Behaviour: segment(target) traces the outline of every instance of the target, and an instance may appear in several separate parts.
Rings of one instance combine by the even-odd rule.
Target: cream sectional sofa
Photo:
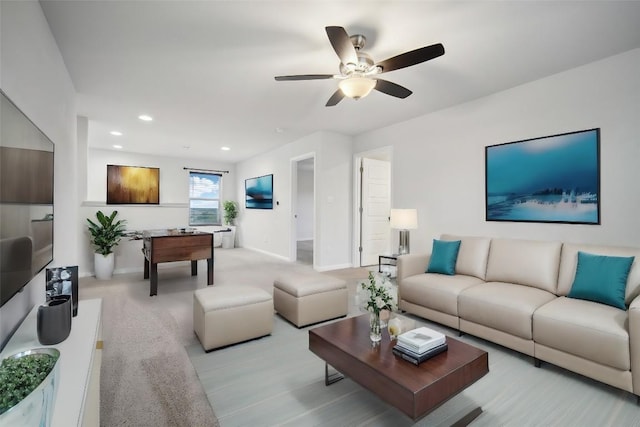
[[[440,240],[461,241],[453,275],[426,273],[430,255],[411,254],[400,256],[397,263],[398,300],[400,309],[419,316],[532,356],[537,366],[543,360],[640,396],[640,270],[640,249],[620,247],[562,243],[563,242],[443,235]],[[636,256],[627,278],[625,298],[626,310],[595,302],[567,297],[574,281],[579,251],[593,254],[628,257]]]

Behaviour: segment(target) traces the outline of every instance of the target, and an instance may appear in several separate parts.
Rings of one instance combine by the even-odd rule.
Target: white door
[[[363,158],[361,168],[361,203],[360,207],[361,217],[361,235],[360,245],[361,249],[360,266],[374,265],[378,263],[378,256],[389,252],[390,244],[390,226],[389,222],[390,204],[390,162],[386,161]]]

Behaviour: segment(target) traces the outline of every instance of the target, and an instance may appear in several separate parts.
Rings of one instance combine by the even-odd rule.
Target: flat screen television
[[[248,209],[273,209],[273,174],[272,174],[251,178],[245,180],[245,207]]]
[[[39,129],[0,91],[0,230],[0,306],[4,305],[53,259],[54,159],[54,143]]]

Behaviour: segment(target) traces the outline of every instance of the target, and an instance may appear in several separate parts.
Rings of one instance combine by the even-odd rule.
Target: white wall
[[[318,250],[315,254],[316,269],[323,270],[347,267],[351,265],[350,253],[351,249],[351,201],[352,197],[351,170],[352,141],[350,137],[328,132],[317,132],[295,142],[237,164],[238,187],[237,192],[237,200],[244,200],[244,179],[274,173],[274,210],[245,209],[244,203],[240,203],[237,234],[241,246],[268,253],[286,259],[290,259],[295,230],[292,230],[292,211],[291,200],[293,188],[291,179],[292,159],[308,154],[315,153],[316,194],[315,227],[316,246]]]
[[[95,213],[100,210],[107,214],[117,209],[119,218],[127,220],[127,230],[137,230],[188,227],[188,182],[189,172],[184,167],[200,169],[230,171],[222,174],[222,200],[237,200],[235,165],[221,162],[214,162],[205,160],[144,155],[130,152],[92,149],[87,149],[87,163],[86,195],[80,208],[81,232],[79,271],[81,275],[93,274],[93,251],[89,239],[86,218],[95,218]],[[153,167],[160,167],[160,205],[106,205],[106,164]],[[139,271],[143,270],[142,241],[123,240],[114,252],[116,257],[116,273]],[[202,230],[211,231],[219,227],[197,227]],[[222,235],[215,235],[217,241]]]
[[[637,186],[640,181],[640,140],[640,48],[619,55],[455,107],[357,136],[353,144],[356,152],[389,145],[394,147],[392,197],[396,206],[410,206],[418,208],[420,228],[411,232],[412,253],[430,251],[432,239],[445,232],[461,234],[556,240],[634,246],[640,246],[640,229],[638,222],[640,195]],[[601,127],[601,225],[585,225],[491,222],[485,222],[484,187],[484,146],[591,128]]]
[[[76,122],[75,91],[59,51],[38,2],[11,2],[1,1],[0,9],[0,86],[7,95],[55,144],[54,205],[54,258],[50,266],[77,265],[79,236],[77,232],[78,202],[76,187]],[[38,275],[18,294],[0,309],[0,343],[4,340],[33,305],[42,303],[45,299],[45,281],[43,272]]]
[[[314,200],[314,171],[302,168],[298,168],[297,173],[297,184],[296,223],[297,228],[296,239],[300,241],[309,240],[313,240],[313,228],[314,220],[313,216]]]

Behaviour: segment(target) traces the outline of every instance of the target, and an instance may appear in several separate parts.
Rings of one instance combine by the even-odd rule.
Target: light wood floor
[[[481,406],[484,412],[473,422],[473,426],[640,426],[640,409],[633,395],[547,364],[534,368],[531,358],[468,335],[459,339],[489,351],[490,373],[473,385],[415,424],[405,416],[347,378],[327,388],[324,384],[324,362],[308,350],[308,328],[298,329],[276,315],[274,331],[271,336],[207,353],[195,341],[185,347],[222,426],[429,426],[450,425],[475,406]],[[218,276],[226,284],[234,284],[234,277],[242,278],[242,283],[251,283],[250,277],[268,288],[265,276],[275,276],[273,269],[292,268],[290,264],[272,260],[248,251],[236,249],[222,253],[216,260],[216,266],[223,266]],[[351,302],[357,281],[366,278],[367,268],[335,271],[330,274],[348,279]],[[419,319],[422,323],[456,337],[457,332]],[[350,315],[360,314],[358,309],[351,303]]]

